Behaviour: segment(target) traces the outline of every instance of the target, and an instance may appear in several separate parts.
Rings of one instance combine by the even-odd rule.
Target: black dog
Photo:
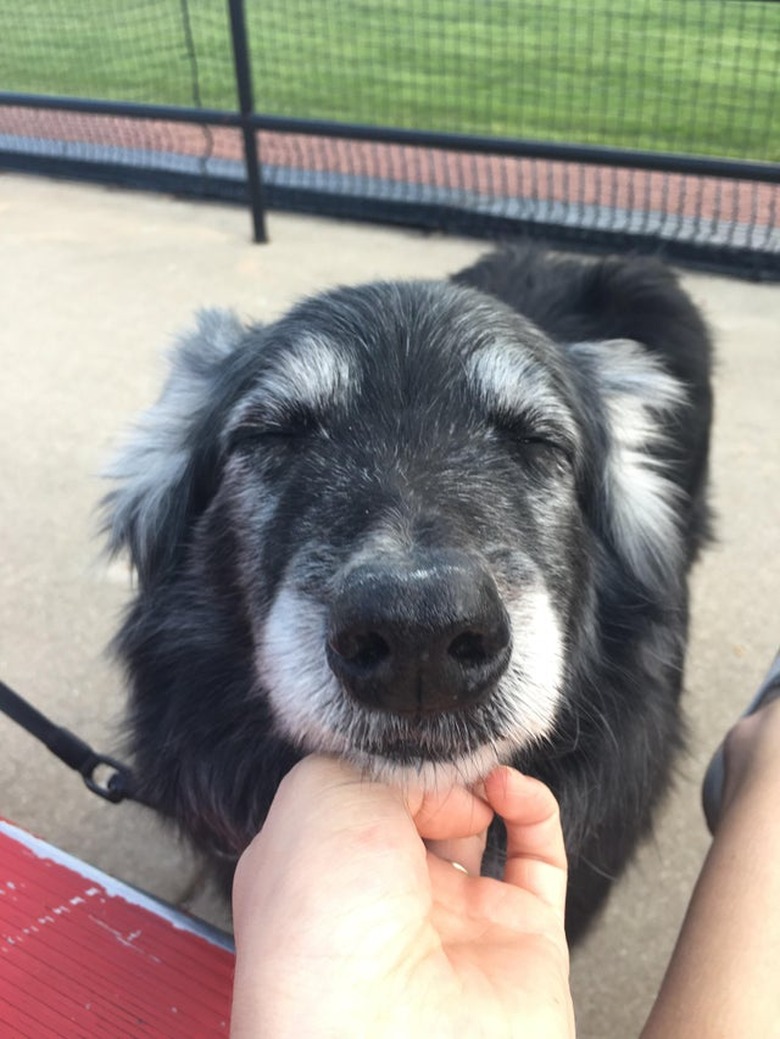
[[[706,475],[711,408],[709,339],[703,321],[670,272],[653,261],[618,258],[589,263],[518,249],[494,253],[448,282],[383,283],[334,291],[304,302],[273,325],[244,329],[230,313],[204,312],[196,331],[180,342],[167,386],[113,469],[119,485],[107,500],[111,548],[129,548],[140,584],[116,644],[130,676],[132,749],[143,793],[206,851],[233,859],[259,829],[282,775],[308,750],[336,753],[393,782],[475,781],[497,762],[513,762],[547,781],[560,799],[571,866],[569,936],[579,935],[648,826],[682,737],[678,707],[687,629],[686,572],[707,535]],[[503,833],[494,827],[484,869],[499,869]]]

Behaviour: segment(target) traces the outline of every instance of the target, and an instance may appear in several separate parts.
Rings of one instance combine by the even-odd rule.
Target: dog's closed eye
[[[516,452],[521,455],[524,463],[534,471],[550,476],[563,476],[571,471],[573,467],[573,460],[569,451],[560,443],[541,437],[524,437],[515,442]]]
[[[492,416],[492,429],[502,443],[509,447],[514,457],[522,464],[550,475],[563,475],[574,469],[574,447],[567,437],[556,428],[547,424],[531,423],[524,417],[507,413],[500,413]]]
[[[303,440],[320,428],[320,422],[312,412],[303,408],[290,407],[284,411],[275,408],[271,414],[259,410],[243,416],[227,433],[225,445],[227,454],[244,451],[264,446],[299,446]]]

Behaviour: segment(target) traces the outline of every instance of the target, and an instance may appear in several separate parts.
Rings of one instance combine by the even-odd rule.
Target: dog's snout
[[[339,589],[332,606],[327,651],[329,665],[349,694],[366,707],[400,713],[430,713],[454,710],[484,699],[508,666],[511,649],[511,631],[508,617],[492,577],[477,563],[467,558],[445,556],[412,566],[366,564],[352,570]]]

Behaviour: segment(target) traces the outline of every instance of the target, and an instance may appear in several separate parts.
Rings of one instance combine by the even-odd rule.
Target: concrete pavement
[[[163,348],[201,305],[224,305],[259,321],[279,314],[300,295],[332,285],[380,277],[445,276],[476,257],[485,247],[476,242],[302,217],[271,215],[269,246],[250,245],[248,215],[241,209],[16,176],[0,176],[0,677],[52,716],[102,749],[116,748],[123,701],[120,675],[103,653],[128,594],[128,574],[121,562],[108,567],[100,560],[94,508],[104,489],[98,475],[118,434],[160,388]],[[699,806],[699,783],[709,755],[758,682],[780,639],[777,609],[780,561],[780,288],[687,274],[684,280],[714,326],[718,342],[717,411],[712,470],[719,541],[698,566],[694,577],[693,630],[687,675],[690,750],[654,836],[617,889],[600,924],[574,958],[573,973],[580,1039],[624,1039],[637,1034],[659,982],[708,840]],[[125,880],[225,924],[224,908],[202,883],[187,851],[142,808],[106,805],[86,792],[79,780],[27,735],[0,716],[0,814]]]

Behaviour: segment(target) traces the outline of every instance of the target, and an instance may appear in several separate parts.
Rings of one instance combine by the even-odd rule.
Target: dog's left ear
[[[690,404],[683,383],[666,370],[661,361],[639,342],[624,339],[574,344],[567,349],[580,374],[585,408],[604,449],[604,470],[597,474],[596,522],[634,576],[647,587],[667,587],[679,579],[684,570],[682,534],[679,521],[682,489],[671,477],[673,450],[672,428],[682,421]]]
[[[127,549],[142,586],[155,582],[173,566],[187,542],[188,531],[194,517],[204,509],[214,489],[209,486],[218,460],[218,432],[208,420],[226,358],[235,350],[245,331],[233,312],[212,310],[199,313],[196,328],[180,338],[171,354],[168,379],[157,403],[143,414],[124,447],[118,453],[104,474],[118,484],[103,500],[104,527],[111,555]]]

